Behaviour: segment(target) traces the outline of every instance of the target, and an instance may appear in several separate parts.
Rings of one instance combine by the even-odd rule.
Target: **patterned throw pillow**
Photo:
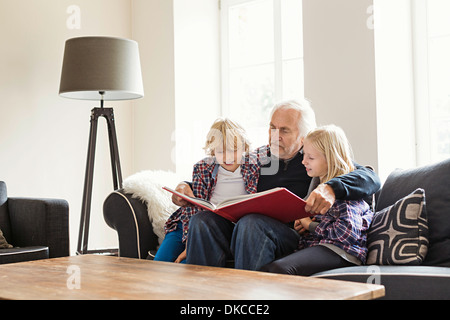
[[[0,229],[0,249],[8,249],[14,247],[8,243],[7,242],[6,238],[4,236],[2,231]]]
[[[421,264],[425,257],[428,249],[428,232],[427,215],[425,201],[425,191],[417,188],[414,192],[398,201],[393,205],[375,213],[368,234],[367,242],[369,251],[366,264],[387,265],[417,265]]]

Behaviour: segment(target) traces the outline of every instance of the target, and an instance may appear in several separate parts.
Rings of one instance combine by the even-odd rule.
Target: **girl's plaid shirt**
[[[331,244],[340,248],[349,254],[355,256],[364,264],[366,260],[367,250],[367,232],[373,217],[373,213],[366,202],[362,200],[337,200],[325,215],[316,215],[317,220],[320,222],[312,233],[308,234],[300,239],[299,249],[310,247],[322,244]]]
[[[214,157],[207,157],[194,165],[193,173],[192,190],[195,197],[210,200],[216,184],[219,165]],[[257,153],[250,153],[249,155],[243,158],[243,162],[241,165],[241,172],[244,182],[246,191],[249,193],[256,193],[261,164]],[[183,234],[182,241],[186,242],[190,218],[195,214],[203,209],[196,207],[181,207],[171,215],[165,225],[165,230],[166,234],[177,229],[177,224],[181,221],[183,229]]]

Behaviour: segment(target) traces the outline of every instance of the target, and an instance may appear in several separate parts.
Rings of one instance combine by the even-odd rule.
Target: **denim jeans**
[[[255,214],[250,214],[242,218],[235,224],[211,212],[204,211],[196,214],[190,219],[187,247],[187,264],[193,264],[224,267],[227,260],[234,259],[235,268],[250,270],[259,270],[265,265],[278,258],[294,252],[298,245],[299,235],[287,225],[266,216]]]

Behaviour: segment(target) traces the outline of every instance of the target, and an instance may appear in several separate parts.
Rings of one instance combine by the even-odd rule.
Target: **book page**
[[[168,187],[163,187],[163,189],[172,193],[191,203],[191,204],[198,205],[205,208],[205,207],[210,210],[214,210],[216,207],[216,206],[208,201],[200,198],[196,198],[185,195],[172,189]]]
[[[242,195],[230,198],[222,201],[216,205],[216,208],[219,208],[243,201],[249,199],[261,196],[270,193],[274,192],[282,188],[272,188],[274,189],[267,190],[265,191],[252,194]]]

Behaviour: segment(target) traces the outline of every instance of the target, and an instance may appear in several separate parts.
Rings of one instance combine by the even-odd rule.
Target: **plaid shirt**
[[[211,199],[217,180],[217,176],[219,165],[214,157],[207,157],[194,165],[192,186],[192,190],[195,197],[205,199],[209,201]],[[243,162],[241,165],[241,172],[245,186],[245,190],[249,193],[256,193],[260,169],[260,163],[259,159],[255,153],[250,153],[247,157],[243,158]],[[197,207],[181,207],[171,215],[165,225],[165,230],[166,234],[176,230],[178,222],[181,222],[183,227],[183,234],[182,241],[185,242],[187,238],[189,223],[190,218],[199,211],[204,211],[204,209]]]
[[[299,245],[299,249],[305,248],[327,243],[337,246],[349,254],[355,256],[364,264],[366,260],[367,250],[366,242],[367,240],[367,232],[373,217],[373,213],[370,209],[367,203],[361,200],[336,200],[334,204],[325,215],[317,215],[316,218],[319,223],[313,232],[301,238]]]

